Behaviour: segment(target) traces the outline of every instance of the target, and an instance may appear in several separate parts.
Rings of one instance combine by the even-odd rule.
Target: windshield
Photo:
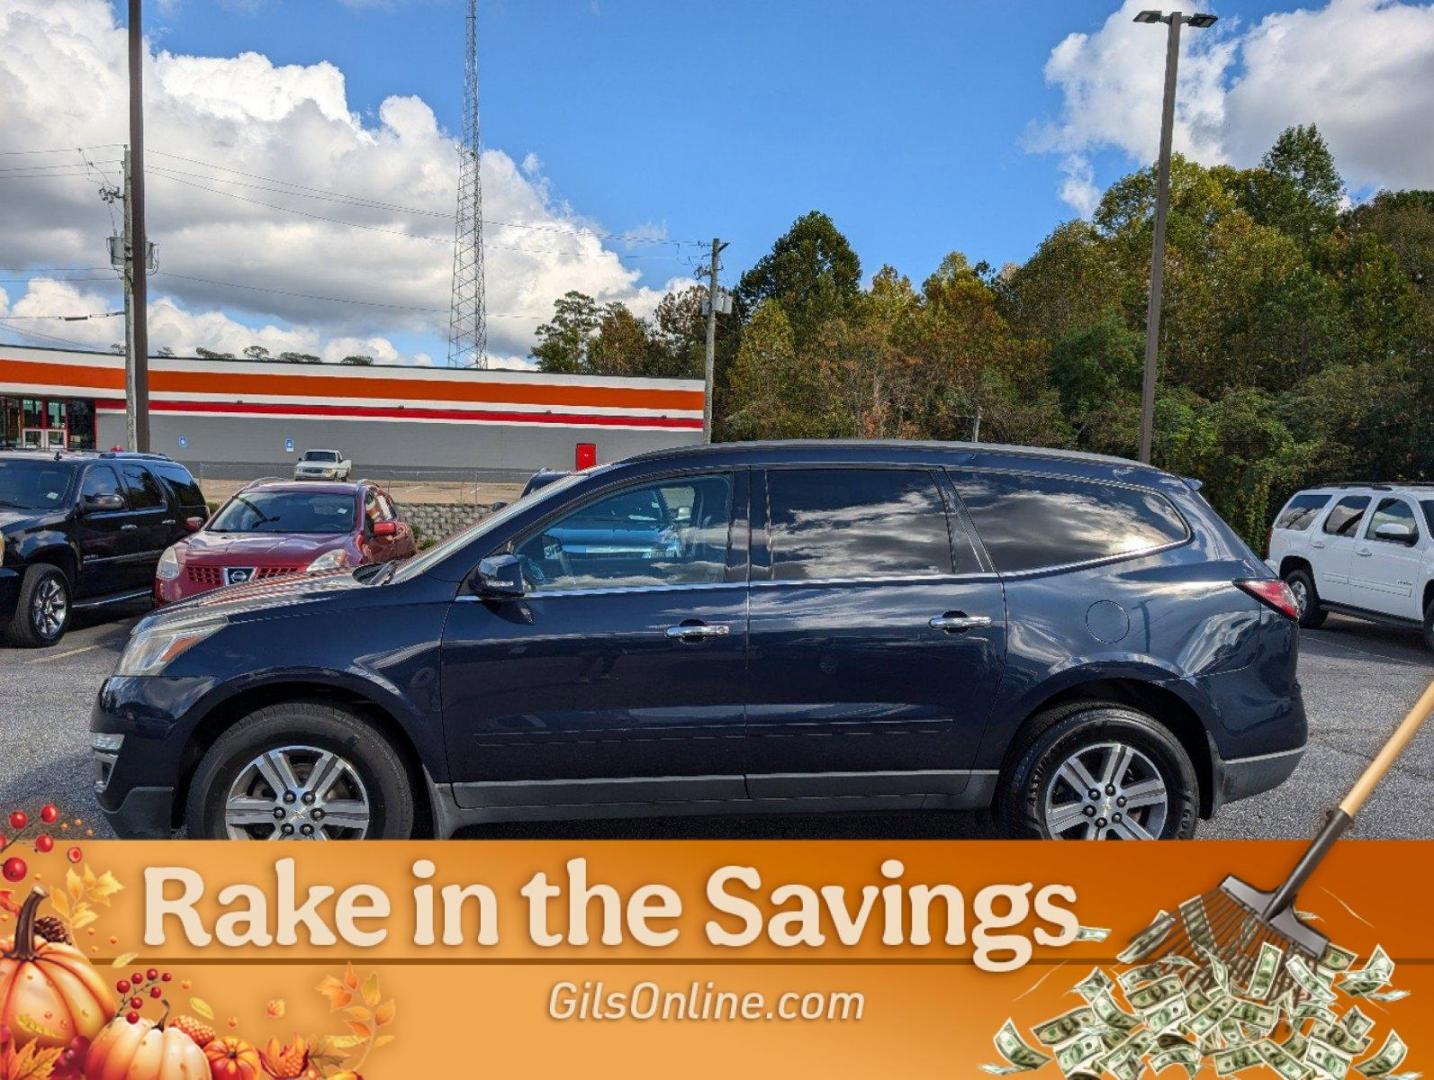
[[[347,533],[356,529],[356,500],[351,493],[315,493],[276,491],[255,491],[235,495],[218,512],[205,531],[236,533],[293,533],[334,535]]]
[[[325,450],[312,450],[305,453],[304,460],[308,461],[325,462],[335,462],[339,460],[339,456],[337,451]]]
[[[524,495],[514,502],[483,518],[471,526],[441,542],[434,547],[399,565],[391,580],[395,582],[410,580],[480,538],[483,534],[533,506],[550,498],[560,498],[563,492],[594,472],[590,470],[583,473],[573,473],[556,482]]]
[[[46,510],[57,509],[68,505],[68,494],[75,470],[68,465],[45,460],[25,461],[8,460],[0,462],[0,509]]]

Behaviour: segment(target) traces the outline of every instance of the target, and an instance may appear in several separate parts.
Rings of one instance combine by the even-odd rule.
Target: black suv
[[[653,452],[562,478],[409,561],[228,588],[176,604],[138,623],[91,716],[99,803],[121,835],[262,838],[395,838],[490,821],[684,813],[990,807],[1014,835],[1132,839],[1186,837],[1224,802],[1271,789],[1293,772],[1306,744],[1306,722],[1296,675],[1298,631],[1290,592],[1184,480],[1133,461],[990,445],[834,442],[714,445]]]
[[[3,563],[0,567],[0,620],[7,642],[22,646],[50,646],[62,638],[72,611],[143,597],[151,592],[156,565],[165,547],[203,523],[208,511],[202,493],[188,469],[164,456],[123,453],[0,451],[0,536],[3,540]]]

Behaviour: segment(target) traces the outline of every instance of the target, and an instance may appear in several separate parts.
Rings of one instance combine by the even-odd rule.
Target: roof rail
[[[173,460],[169,455],[155,452],[123,451],[104,451],[97,454],[99,458],[114,459],[118,458],[131,459],[171,461]]]
[[[292,482],[292,478],[288,478],[281,476],[263,476],[247,482],[238,490],[242,491],[246,491],[261,484],[276,482]]]

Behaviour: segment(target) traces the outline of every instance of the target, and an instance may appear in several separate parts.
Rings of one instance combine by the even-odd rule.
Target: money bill
[[[1316,1037],[1310,1037],[1303,1059],[1322,1074],[1341,1080],[1346,1076],[1352,1060],[1350,1055]]]
[[[1115,984],[1103,970],[1097,967],[1088,975],[1073,987],[1076,992],[1088,1001],[1103,994],[1107,994]]]
[[[1234,1007],[1227,1018],[1251,1026],[1265,1033],[1271,1032],[1278,1022],[1279,1012],[1274,1006],[1246,1000],[1236,999]]]
[[[1310,1032],[1311,1036],[1344,1053],[1351,1056],[1361,1053],[1368,1048],[1371,1040],[1367,1035],[1357,1034],[1341,1024],[1337,1023],[1316,1022]]]
[[[1363,995],[1367,1000],[1384,1003],[1397,1001],[1409,996],[1410,991],[1397,989],[1390,989],[1392,990],[1377,992],[1371,992]]]
[[[1356,1070],[1367,1077],[1383,1076],[1391,1072],[1401,1064],[1407,1055],[1407,1047],[1396,1032],[1391,1030],[1379,1052],[1373,1057],[1356,1065]]]
[[[1183,996],[1183,985],[1178,976],[1170,975],[1128,992],[1126,996],[1131,1006],[1143,1014],[1150,1012],[1176,996]]]
[[[1282,1047],[1268,1040],[1263,1040],[1255,1045],[1259,1053],[1266,1063],[1285,1080],[1301,1080],[1309,1074],[1310,1069],[1297,1058]]]
[[[1058,1046],[1097,1026],[1097,1018],[1095,1012],[1088,1006],[1082,1006],[1033,1027],[1032,1031],[1038,1041],[1047,1046]]]
[[[1327,1005],[1336,1001],[1336,994],[1309,967],[1302,957],[1292,955],[1286,963],[1286,970],[1295,982],[1313,1002],[1322,1005]]]
[[[1008,1018],[993,1039],[996,1048],[1009,1065],[981,1065],[984,1071],[993,1075],[1009,1075],[1015,1072],[1035,1070],[1048,1062],[1052,1059],[1028,1045],[1021,1038],[1012,1020]]]
[[[1318,966],[1327,970],[1337,972],[1347,970],[1357,958],[1357,954],[1330,943],[1326,947],[1318,961]]]
[[[1340,1026],[1354,1036],[1359,1037],[1365,1036],[1375,1024],[1374,1020],[1362,1012],[1356,1004],[1348,1010],[1340,1021]]]
[[[1149,1029],[1158,1032],[1163,1032],[1167,1031],[1179,1023],[1189,1018],[1190,1014],[1189,1008],[1182,995],[1167,1002],[1147,1015],[1146,1022]]]
[[[1110,994],[1106,992],[1095,996],[1090,1001],[1090,1006],[1101,1023],[1117,1031],[1128,1032],[1139,1026],[1141,1021],[1122,1010]]]
[[[1062,1072],[1069,1076],[1078,1071],[1093,1059],[1105,1052],[1105,1047],[1099,1036],[1094,1034],[1086,1034],[1080,1036],[1057,1052],[1057,1063]]]
[[[1212,1058],[1217,1075],[1226,1076],[1263,1064],[1263,1060],[1257,1048],[1253,1045],[1243,1045],[1215,1052]]]
[[[1227,967],[1212,950],[1201,949],[1206,959],[1206,968],[1210,977],[1221,990],[1228,993],[1230,989],[1230,981]]]
[[[1396,966],[1381,946],[1376,946],[1369,959],[1362,968],[1341,973],[1338,978],[1338,985],[1344,992],[1352,996],[1366,996],[1381,989],[1389,983]]]
[[[1187,1026],[1191,1033],[1201,1037],[1216,1029],[1235,1007],[1235,1000],[1228,998],[1224,998],[1213,1003],[1203,1010],[1193,1016]]]
[[[1082,926],[1078,927],[1075,941],[1090,941],[1101,942],[1106,940],[1112,931],[1108,928]]]
[[[1193,1078],[1200,1067],[1201,1057],[1199,1050],[1193,1045],[1186,1044],[1182,1046],[1173,1046],[1154,1055],[1150,1062],[1151,1068],[1157,1073],[1177,1064],[1184,1067],[1189,1077]]]
[[[1195,896],[1180,905],[1178,911],[1192,942],[1204,949],[1215,950],[1216,944],[1205,909],[1202,896]]]
[[[1260,1001],[1267,999],[1280,970],[1284,955],[1283,950],[1269,942],[1263,942],[1260,947],[1253,972],[1250,977],[1247,993],[1247,997]]]
[[[1136,962],[1151,954],[1169,935],[1176,923],[1175,917],[1163,910],[1158,912],[1151,924],[1133,938],[1130,943],[1116,958],[1122,963],[1127,964]]]

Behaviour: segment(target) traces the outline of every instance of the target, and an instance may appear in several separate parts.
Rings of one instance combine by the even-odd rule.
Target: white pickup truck
[[[1291,587],[1301,614],[1300,626],[1318,628],[1331,610],[1370,620],[1423,628],[1427,644],[1434,650],[1434,484],[1346,484],[1306,489],[1295,494],[1278,514],[1270,533],[1267,564]]]

